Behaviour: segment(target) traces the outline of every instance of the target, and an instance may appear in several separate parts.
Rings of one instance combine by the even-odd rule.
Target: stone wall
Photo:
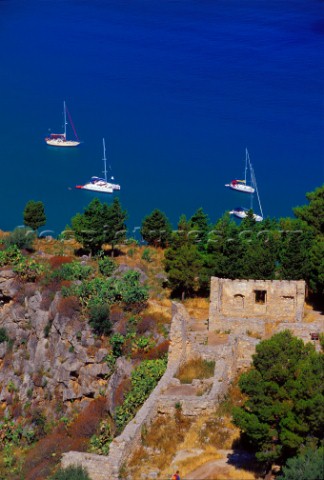
[[[305,297],[305,284],[304,280],[296,281],[256,280],[234,280],[212,277],[211,282],[210,307],[209,323],[211,329],[223,328],[227,326],[231,329],[230,324],[234,324],[234,329],[240,325],[244,326],[245,319],[249,319],[250,322],[255,320],[255,325],[254,330],[261,334],[264,333],[264,324],[259,320],[274,322],[302,322]]]
[[[188,314],[182,305],[174,303],[172,306],[172,323],[170,333],[170,343],[167,370],[154,390],[138,412],[135,417],[125,428],[121,435],[115,438],[111,444],[108,457],[90,454],[83,454],[79,452],[68,452],[63,455],[61,464],[63,468],[75,464],[84,466],[88,471],[92,480],[118,480],[121,467],[134,449],[139,445],[143,426],[149,424],[153,418],[157,415],[159,404],[159,397],[175,375],[180,365],[186,359]]]
[[[157,415],[172,415],[180,402],[182,414],[188,416],[197,416],[213,412],[228,390],[229,385],[236,375],[249,366],[257,344],[264,338],[282,330],[288,329],[305,341],[310,341],[310,333],[323,330],[322,321],[302,323],[305,282],[245,281],[235,281],[212,278],[209,328],[194,330],[189,316],[183,305],[173,303],[169,356],[167,370],[157,386],[134,418],[126,427],[122,434],[113,441],[107,457],[76,452],[64,453],[62,460],[62,467],[79,463],[87,469],[92,480],[118,480],[120,470],[141,443],[141,433],[144,426],[148,426]],[[185,395],[179,381],[175,376],[181,364],[197,356],[215,362],[214,376],[210,379],[204,380],[211,388],[206,394],[198,395],[194,382],[201,382],[195,379]],[[251,299],[255,297],[254,290],[266,290],[267,305],[264,312],[255,309]],[[237,309],[232,316],[233,296],[242,294],[247,300],[241,315]],[[294,297],[294,309],[284,309],[281,302]],[[214,328],[228,330],[227,335],[217,335],[219,342],[215,341]]]
[[[158,415],[170,416],[175,412],[177,404],[181,404],[181,413],[186,416],[197,416],[211,413],[226,394],[229,386],[237,371],[246,368],[249,364],[256,345],[259,341],[245,336],[239,338],[235,335],[229,335],[227,339],[223,344],[212,346],[207,342],[203,344],[192,338],[188,328],[190,321],[188,313],[181,304],[173,304],[172,326],[171,324],[169,357],[167,370],[157,386],[146,401],[135,417],[125,428],[122,434],[112,442],[108,456],[104,457],[92,454],[85,454],[78,452],[70,452],[63,454],[62,463],[63,468],[75,464],[84,466],[88,470],[91,480],[118,479],[120,470],[141,443],[141,433],[144,426],[148,426]],[[181,364],[197,356],[210,360],[216,360],[214,376],[204,381],[210,385],[210,390],[201,396],[197,394],[194,383],[200,380],[193,381],[192,394],[182,394],[180,382],[175,376]],[[205,333],[208,339],[207,326]]]

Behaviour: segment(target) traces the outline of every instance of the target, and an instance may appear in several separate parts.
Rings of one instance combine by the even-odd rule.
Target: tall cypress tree
[[[104,226],[104,242],[110,244],[112,249],[112,256],[114,256],[114,250],[117,245],[125,240],[127,230],[125,222],[127,217],[127,212],[124,210],[122,208],[118,197],[116,197],[111,205],[107,207],[103,213],[104,221],[105,225]]]
[[[207,214],[205,214],[202,208],[199,208],[189,220],[189,226],[190,230],[189,235],[192,242],[193,243],[197,244],[199,250],[205,250],[207,244],[208,238],[208,234],[210,229],[209,224],[209,219]]]

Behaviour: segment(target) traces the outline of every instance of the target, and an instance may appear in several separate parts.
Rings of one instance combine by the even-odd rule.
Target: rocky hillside
[[[25,471],[24,459],[34,455],[29,453],[64,424],[66,432],[81,413],[86,411],[95,399],[104,398],[103,406],[81,449],[99,450],[89,442],[96,432],[100,437],[100,420],[110,427],[109,437],[113,437],[118,428],[114,422],[116,408],[122,404],[127,394],[132,391],[131,372],[144,361],[162,358],[168,350],[168,333],[170,320],[169,301],[164,300],[160,285],[163,280],[163,270],[155,252],[149,261],[140,260],[144,250],[139,247],[130,249],[115,260],[112,275],[101,275],[96,261],[88,257],[78,257],[66,255],[54,255],[44,251],[20,256],[18,261],[10,261],[0,269],[0,448],[8,453],[0,463],[0,478],[13,478],[21,471]],[[105,318],[108,327],[106,331],[99,330],[98,323],[90,322],[90,314],[98,310],[91,310],[88,304],[100,297],[100,288],[107,288],[108,282],[115,296],[109,304],[103,303],[105,312],[109,311]],[[65,265],[89,268],[87,278],[67,280],[61,275]],[[141,302],[127,302],[126,293],[142,292],[141,288],[147,287],[149,292],[160,292]],[[88,288],[91,282],[101,282],[87,298],[63,289]],[[57,462],[57,458],[38,476],[36,467],[34,478],[45,478]],[[125,278],[131,278],[133,291],[121,292],[120,285],[127,285]],[[35,275],[29,273],[33,264],[41,265]],[[53,447],[50,454],[55,459],[57,449]],[[41,464],[45,458],[39,458]]]

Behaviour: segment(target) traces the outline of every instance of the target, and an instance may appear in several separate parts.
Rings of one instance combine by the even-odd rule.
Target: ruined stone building
[[[267,324],[302,322],[303,316],[305,296],[305,284],[304,280],[294,281],[264,280],[234,280],[212,277],[211,282],[209,324],[211,330],[228,330],[233,329],[237,331],[249,329],[264,335]]]

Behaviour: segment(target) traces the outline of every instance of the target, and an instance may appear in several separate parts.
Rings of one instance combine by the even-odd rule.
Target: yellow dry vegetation
[[[200,298],[196,298],[186,299],[183,303],[189,314],[191,316],[198,320],[204,320],[208,318],[209,312],[209,299],[205,298]]]
[[[268,322],[266,323],[265,324],[265,338],[269,338],[275,334],[277,330],[277,325],[276,323]]]
[[[314,310],[313,307],[305,303],[304,308],[304,315],[303,322],[307,323],[311,323],[317,320],[318,320],[319,316]]]
[[[171,300],[167,298],[156,300],[155,298],[154,300],[150,299],[148,301],[148,305],[145,311],[150,314],[158,313],[162,313],[166,315],[171,315]]]
[[[169,478],[171,471],[177,468],[181,471],[181,476],[185,477],[196,469],[212,461],[221,460],[224,455],[223,449],[231,449],[234,440],[238,439],[239,431],[231,422],[229,415],[224,415],[223,410],[217,410],[214,414],[198,416],[194,421],[183,416],[181,412],[177,412],[173,415],[157,417],[148,430],[142,433],[142,444],[137,450],[128,464],[126,470],[133,480],[140,480],[151,471],[159,469],[159,474],[158,478],[163,479]],[[236,476],[229,476],[228,478],[249,480],[254,478],[250,473],[243,470]],[[235,388],[233,392],[235,399],[231,404],[238,402],[238,393]],[[236,475],[237,470],[226,465],[227,470]]]
[[[222,455],[218,452],[216,448],[210,445],[204,449],[204,451],[194,456],[191,455],[184,459],[177,462],[177,467],[181,472],[181,474],[185,477],[191,472],[211,461],[222,458]],[[168,471],[171,469],[169,467]]]
[[[200,379],[209,378],[214,375],[215,365],[215,361],[208,361],[201,358],[194,358],[181,366],[176,376],[180,381],[182,383],[191,383],[195,379]]]

